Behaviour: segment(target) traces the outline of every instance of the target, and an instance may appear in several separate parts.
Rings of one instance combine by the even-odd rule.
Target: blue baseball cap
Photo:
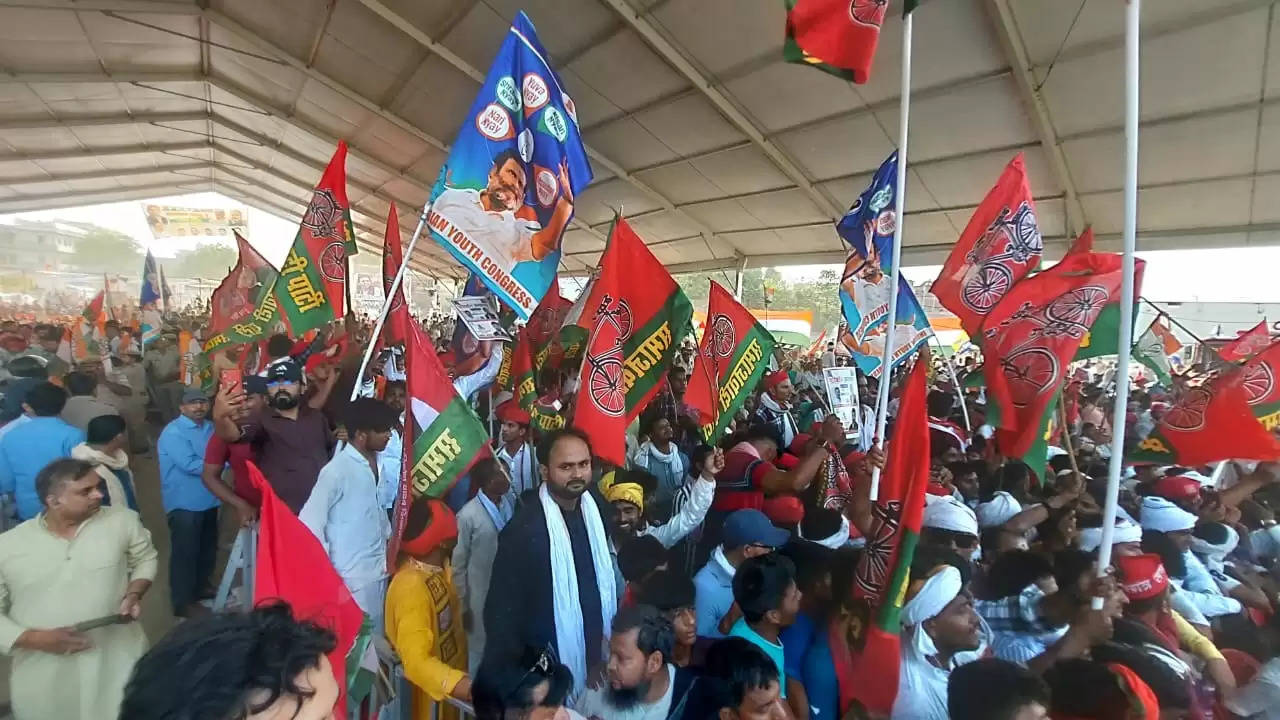
[[[756,509],[743,509],[732,512],[727,516],[723,529],[723,547],[733,549],[749,545],[760,545],[775,548],[783,547],[790,538],[790,533],[773,525],[765,514]]]

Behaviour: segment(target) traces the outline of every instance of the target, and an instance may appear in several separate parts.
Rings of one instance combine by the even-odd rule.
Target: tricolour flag
[[[724,430],[767,369],[774,347],[774,337],[727,290],[714,281],[710,281],[706,326],[686,391],[685,402],[697,409],[704,438],[713,445],[722,437]]]
[[[616,219],[607,248],[601,260],[601,274],[597,283],[600,300],[582,363],[573,425],[590,434],[595,455],[614,465],[623,466],[625,459],[624,435],[626,426],[639,414],[659,388],[692,318],[692,306],[679,286],[624,220]]]
[[[1247,359],[1260,352],[1271,344],[1271,339],[1268,325],[1265,319],[1255,326],[1239,334],[1237,338],[1222,346],[1217,353],[1224,360],[1232,363]]]
[[[210,341],[230,327],[247,319],[254,313],[266,294],[274,287],[278,273],[237,230],[234,234],[237,245],[237,261],[211,295],[208,334]]]
[[[576,107],[551,65],[526,14],[519,11],[460,130],[432,191],[427,223],[431,236],[471,272],[476,273],[501,301],[526,321],[553,282],[561,254],[561,236],[574,214],[574,198],[591,183],[592,173],[579,132]]]
[[[384,237],[382,268],[382,277],[384,297],[389,293],[401,266],[404,262],[396,204],[391,202]],[[388,312],[380,342],[386,345],[403,344],[406,340],[408,326],[411,322],[402,284],[396,291]]]
[[[892,243],[896,226],[895,211],[897,156],[896,150],[882,163],[867,189],[860,195],[837,225],[837,233],[851,246],[838,290],[842,311],[849,328],[846,344],[859,370],[872,378],[881,375],[890,297],[893,291],[891,276]],[[897,367],[929,339],[932,332],[930,323],[905,277],[900,276],[897,290],[898,296],[894,329],[892,367]]]
[[[888,716],[899,688],[900,638],[900,614],[920,529],[929,475],[930,448],[926,402],[928,363],[917,361],[905,383],[878,495],[871,508],[871,526],[853,579],[854,621],[849,624],[850,633],[832,631],[829,640],[838,683],[841,718],[855,703],[870,713]]]
[[[1155,329],[1162,326],[1158,316],[1138,338],[1132,349],[1132,358],[1150,369],[1155,373],[1160,384],[1167,386],[1172,385],[1171,369],[1165,347],[1164,337]]]
[[[1250,392],[1257,394],[1257,389],[1246,391],[1245,384],[1250,375],[1240,368],[1227,368],[1223,374],[1201,385],[1184,388],[1172,406],[1163,413],[1154,430],[1125,458],[1133,462],[1194,467],[1225,459],[1274,460],[1280,457],[1280,441],[1257,420],[1255,411],[1248,401]]]
[[[889,5],[888,0],[784,0],[787,12],[784,51],[784,59],[789,62],[806,64],[855,83],[862,84],[868,81],[874,58],[881,28]],[[904,14],[912,12],[919,0],[905,0]]]
[[[971,218],[931,287],[931,291],[945,307],[959,317],[963,328],[976,343],[980,338],[979,332],[984,320],[1016,283],[1032,271],[1040,261],[1043,244],[1025,171],[1023,154],[1019,153],[1007,165],[996,184],[988,193]]]
[[[334,708],[334,718],[345,718],[349,670],[358,666],[367,643],[368,627],[365,616],[332,564],[319,540],[278,497],[265,477],[252,461],[247,465],[250,482],[262,496],[253,587],[253,604],[274,600],[282,600],[290,605],[295,619],[312,621],[333,631],[337,637],[337,646],[328,656],[339,690],[339,696]]]
[[[997,409],[996,439],[1001,452],[1008,456],[1024,456],[1036,441],[1036,434],[1066,379],[1066,369],[1082,338],[1103,308],[1119,291],[1122,274],[1122,257],[1114,254],[1084,253],[1069,255],[1053,267],[1017,283],[986,316],[981,335],[989,406]]]

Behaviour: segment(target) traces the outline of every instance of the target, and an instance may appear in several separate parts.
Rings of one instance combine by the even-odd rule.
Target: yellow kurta
[[[430,718],[430,704],[448,697],[458,682],[466,676],[467,658],[466,636],[461,623],[461,604],[449,573],[445,569],[409,560],[394,575],[387,591],[385,629],[387,637],[399,656],[407,679],[414,685],[413,718],[419,720]],[[445,707],[439,717],[443,720],[451,720],[459,716],[455,708]]]
[[[155,578],[158,554],[136,512],[123,507],[104,507],[79,527],[75,537],[68,541],[48,531],[41,514],[0,535],[0,650],[13,656],[10,684],[15,720],[114,720],[118,715],[123,689],[135,663],[147,649],[147,641],[140,624],[114,625],[87,631],[93,645],[89,650],[66,656],[13,648],[16,641],[25,630],[64,627],[118,612],[129,581]]]

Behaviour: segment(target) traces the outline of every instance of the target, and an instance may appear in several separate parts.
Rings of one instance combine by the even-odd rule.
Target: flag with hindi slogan
[[[472,272],[478,275],[503,303],[511,307],[521,319],[527,320],[551,285],[561,254],[561,236],[574,215],[574,198],[591,183],[592,173],[579,131],[575,105],[549,63],[530,20],[518,11],[433,187],[427,223],[432,238]]]
[[[809,65],[846,80],[859,84],[865,84],[869,79],[881,29],[889,4],[887,0],[785,0],[786,16],[784,58],[787,62]],[[919,0],[905,0],[904,15],[911,12]]]
[[[995,186],[990,190],[969,221],[931,287],[931,291],[943,306],[959,317],[963,328],[976,344],[981,340],[979,332],[985,318],[1018,281],[1034,270],[1041,257],[1043,244],[1025,171],[1023,154],[1019,153],[1006,166]]]
[[[1082,338],[1105,305],[1119,293],[1122,274],[1122,256],[1113,254],[1080,253],[1069,255],[1049,269],[1018,282],[986,316],[982,331],[983,372],[987,387],[988,404],[997,408],[996,437],[999,449],[1005,456],[1024,456],[1035,442],[1038,429],[1066,380],[1066,369]]]
[[[404,261],[396,205],[392,202],[389,209],[384,237],[382,268],[382,278],[384,297],[390,293],[395,278]],[[402,344],[406,341],[408,325],[412,322],[410,318],[402,284],[396,291],[388,312],[380,342],[386,345]]]
[[[278,273],[239,232],[234,232],[237,245],[237,261],[212,294],[210,302],[210,318],[207,333],[209,337],[215,336],[252,315],[266,293],[274,287]]]
[[[890,275],[894,233],[896,228],[895,207],[898,156],[895,150],[882,164],[867,187],[837,224],[837,231],[850,247],[838,292],[844,318],[849,328],[845,343],[860,371],[871,378],[881,375],[890,297],[893,291]],[[905,277],[899,276],[892,362],[891,367],[897,367],[933,335],[930,323]]]
[[[1158,316],[1138,338],[1132,349],[1132,358],[1136,361],[1149,368],[1155,373],[1159,383],[1168,386],[1172,384],[1171,369],[1165,347],[1164,339],[1156,329],[1162,325]]]
[[[774,347],[774,337],[727,290],[713,280],[711,284],[708,302],[706,326],[687,386],[685,402],[697,410],[699,423],[705,440],[713,445],[722,437],[725,428],[754,389],[767,369]]]
[[[899,688],[900,638],[900,614],[916,545],[919,537],[929,475],[930,448],[926,402],[928,363],[918,358],[905,382],[893,433],[887,445],[887,456],[877,499],[871,506],[871,526],[854,574],[852,592],[854,617],[848,625],[849,633],[837,632],[840,626],[832,625],[829,640],[839,691],[839,717],[845,717],[854,703],[873,715],[889,715]]]
[[[1160,418],[1155,428],[1125,459],[1131,462],[1194,467],[1225,459],[1255,460],[1275,460],[1280,457],[1280,441],[1259,422],[1253,409],[1249,404],[1244,382],[1250,376],[1240,368],[1226,368],[1224,373],[1203,384],[1184,388],[1171,406]]]
[[[1222,360],[1232,363],[1247,359],[1266,348],[1271,343],[1271,339],[1267,323],[1265,319],[1246,331],[1241,332],[1237,338],[1224,345],[1219,349],[1218,353]]]
[[[625,459],[624,435],[626,426],[642,411],[659,387],[690,324],[693,308],[682,290],[624,219],[617,218],[601,262],[601,273],[595,291],[601,295],[580,371],[580,380],[573,423],[591,436],[594,455],[614,465],[623,466]]]

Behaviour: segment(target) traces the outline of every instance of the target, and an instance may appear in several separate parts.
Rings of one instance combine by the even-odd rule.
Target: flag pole
[[[1098,577],[1105,577],[1110,565],[1119,487],[1123,458],[1127,405],[1129,394],[1128,370],[1131,356],[1134,289],[1138,179],[1140,48],[1140,23],[1141,0],[1126,0],[1125,15],[1125,153],[1123,251],[1121,298],[1115,404],[1113,409],[1111,453],[1097,568]],[[1094,597],[1091,604],[1094,609],[1102,609],[1103,597]]]
[[[893,338],[895,327],[899,292],[902,230],[905,219],[906,170],[907,162],[911,69],[913,13],[909,12],[903,15],[902,68],[900,98],[900,119],[898,133],[898,152],[896,173],[895,220],[891,258],[889,303],[881,364],[876,407],[876,426],[873,438],[883,443],[885,434],[894,348]],[[881,469],[873,466],[869,498],[873,502],[878,499]]]
[[[417,242],[423,230],[431,203],[427,203],[423,207],[416,227],[410,242],[403,254],[402,260],[392,283],[385,296],[383,304],[372,333],[368,339],[349,400],[353,402],[358,398],[363,380],[363,375],[370,362],[375,348],[379,343],[375,342],[380,336],[394,298],[399,290],[410,259]]]
[[[962,388],[952,362],[952,357],[946,354],[942,344],[934,333],[933,338],[938,349],[939,354],[942,358],[949,372],[962,413],[965,426],[966,432],[972,433],[971,423]]]

